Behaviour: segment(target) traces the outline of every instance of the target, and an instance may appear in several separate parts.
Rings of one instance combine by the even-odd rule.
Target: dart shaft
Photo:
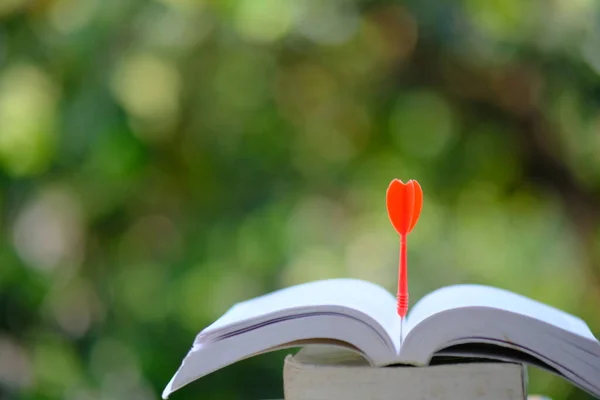
[[[406,316],[408,308],[409,300],[408,287],[407,264],[407,250],[406,235],[401,235],[400,244],[399,267],[398,283],[397,302],[397,310],[398,314],[402,319]]]

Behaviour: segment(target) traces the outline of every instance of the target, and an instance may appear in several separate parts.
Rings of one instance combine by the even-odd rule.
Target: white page
[[[596,340],[586,323],[579,318],[530,298],[501,289],[487,286],[470,284],[463,284],[446,287],[434,291],[417,302],[410,312],[408,318],[408,327],[405,331],[405,337],[407,332],[429,316],[447,310],[463,307],[491,307],[530,317],[566,330],[589,339]]]
[[[330,306],[340,306],[350,308],[368,315],[377,322],[388,332],[394,329],[394,325],[397,319],[395,312],[395,299],[391,294],[378,285],[365,281],[354,279],[332,279],[302,284],[283,289],[237,304],[211,325],[202,332],[207,333],[225,328],[235,324],[276,313],[289,311],[301,307]]]

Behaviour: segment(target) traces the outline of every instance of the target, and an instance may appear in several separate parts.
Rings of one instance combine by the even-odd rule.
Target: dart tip
[[[400,344],[402,344],[403,338],[403,329],[404,317],[400,317]]]

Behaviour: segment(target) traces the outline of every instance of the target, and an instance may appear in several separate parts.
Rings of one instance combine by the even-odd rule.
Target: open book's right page
[[[407,319],[407,329],[403,333],[403,339],[416,326],[426,318],[443,311],[465,307],[491,307],[534,318],[592,340],[596,339],[585,322],[574,316],[555,308],[521,295],[497,288],[482,285],[470,284],[463,284],[441,288],[420,299],[411,310]]]
[[[532,363],[559,375],[591,394],[600,398],[600,344],[584,321],[563,311],[515,293],[500,289],[481,285],[466,284],[442,288],[428,295],[418,302],[409,314],[400,352],[399,362],[419,365],[428,363],[435,354],[444,354],[445,349],[455,347],[448,353],[496,358],[496,353],[503,359]],[[492,352],[486,345],[496,346]],[[459,349],[454,346],[468,345]]]

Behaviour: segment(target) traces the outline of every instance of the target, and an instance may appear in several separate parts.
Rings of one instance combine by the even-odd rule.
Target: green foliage
[[[203,0],[122,1],[118,0],[0,0],[0,320],[0,386],[4,399],[156,399],[198,333],[234,303],[284,286],[325,277],[350,276],[372,280],[394,291],[397,262],[397,240],[385,213],[384,192],[391,178],[418,179],[426,195],[421,221],[410,237],[411,293],[413,300],[442,285],[471,281],[506,287],[582,316],[599,334],[600,270],[600,97],[600,4],[591,0],[523,1]],[[237,399],[281,396],[281,352],[247,360],[209,376],[183,390],[176,398]],[[531,389],[558,398],[587,398],[582,393],[550,374],[532,371]]]

